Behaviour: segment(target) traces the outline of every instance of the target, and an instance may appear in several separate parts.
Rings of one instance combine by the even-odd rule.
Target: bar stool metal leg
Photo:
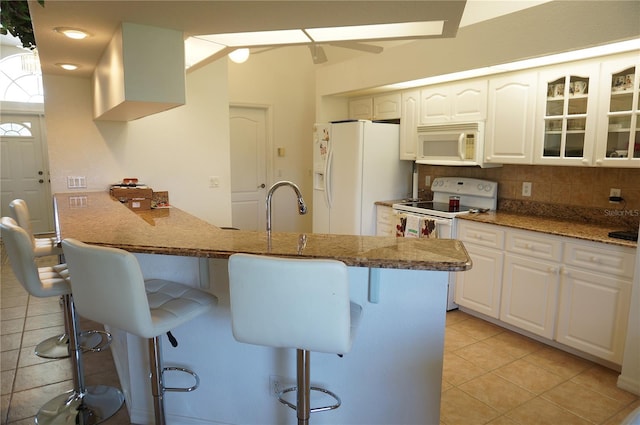
[[[298,425],[308,425],[310,416],[310,353],[305,350],[297,349],[297,410]]]
[[[78,338],[79,333],[77,316],[71,294],[64,296],[65,322],[71,326],[68,330],[70,349],[70,356],[73,373],[74,389],[58,396],[45,403],[36,416],[35,423],[39,425],[59,424],[64,425],[92,425],[100,423],[110,417],[118,411],[124,402],[124,398],[122,392],[115,388],[101,385],[89,387],[85,387],[82,360],[82,350],[79,345]]]
[[[161,344],[160,337],[159,336],[149,339],[148,346],[149,350],[151,386],[154,405],[155,425],[165,425],[166,423],[164,404],[164,390],[162,358]]]

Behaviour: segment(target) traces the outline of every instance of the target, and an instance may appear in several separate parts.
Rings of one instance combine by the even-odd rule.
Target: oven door
[[[427,212],[420,212],[410,211],[394,208],[397,223],[396,224],[396,229],[398,229],[396,236],[401,237],[411,235],[411,233],[407,231],[407,226],[411,227],[411,217],[418,218],[413,220],[414,227],[417,219],[423,219],[432,220],[435,224],[436,228],[435,237],[442,239],[452,239],[455,235],[455,220],[450,218],[443,218],[432,215]]]

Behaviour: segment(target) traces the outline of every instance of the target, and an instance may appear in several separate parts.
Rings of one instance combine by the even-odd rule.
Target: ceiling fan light
[[[239,64],[247,61],[249,57],[250,53],[249,49],[247,48],[241,48],[233,51],[228,54],[229,58],[234,62]]]

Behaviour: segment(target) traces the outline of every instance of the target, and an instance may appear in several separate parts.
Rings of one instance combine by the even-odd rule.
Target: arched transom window
[[[39,58],[36,51],[31,52],[21,53],[9,56],[0,61],[0,101],[5,101],[31,103],[44,103],[42,76],[40,67]]]

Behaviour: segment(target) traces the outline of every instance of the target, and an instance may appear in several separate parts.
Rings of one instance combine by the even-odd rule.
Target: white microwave
[[[434,165],[467,166],[496,167],[501,164],[485,164],[483,160],[484,140],[484,121],[479,122],[457,123],[438,125],[417,126],[418,140],[416,163]]]

